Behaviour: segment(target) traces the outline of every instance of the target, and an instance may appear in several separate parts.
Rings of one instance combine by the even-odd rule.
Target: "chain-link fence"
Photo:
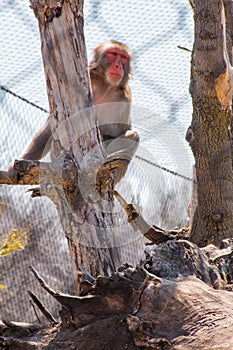
[[[125,42],[133,51],[133,64],[134,80],[130,83],[133,95],[132,116],[133,126],[140,134],[140,147],[118,189],[128,202],[132,202],[140,211],[149,223],[168,228],[185,224],[190,200],[192,183],[191,158],[183,137],[191,119],[191,102],[188,92],[190,54],[186,51],[178,49],[178,45],[189,48],[192,44],[192,13],[187,1],[144,1],[88,0],[85,5],[85,31],[88,53],[102,41],[113,39]],[[5,213],[0,218],[0,234],[6,234],[12,227],[21,228],[30,224],[32,234],[24,251],[18,251],[0,260],[1,271],[0,282],[6,285],[7,289],[0,291],[0,318],[7,318],[12,320],[35,321],[36,317],[27,294],[27,289],[32,289],[51,309],[55,315],[58,310],[56,303],[43,293],[26,268],[31,264],[37,268],[51,286],[65,292],[73,293],[74,289],[70,259],[66,242],[53,204],[45,198],[32,199],[24,187],[1,186],[1,200],[6,203]],[[1,154],[0,167],[7,169],[14,159],[21,155],[37,130],[42,126],[47,116],[48,105],[40,51],[40,43],[37,23],[27,3],[23,3],[19,0],[1,0],[0,5],[1,24],[0,29],[1,40],[0,61],[0,82]],[[136,263],[143,255],[144,239],[127,224],[125,214],[121,212],[121,225],[117,233],[122,262]]]

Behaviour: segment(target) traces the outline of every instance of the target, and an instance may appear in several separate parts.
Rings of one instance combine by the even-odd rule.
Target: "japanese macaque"
[[[139,140],[137,132],[131,130],[130,112],[131,94],[128,81],[131,76],[131,54],[127,46],[119,42],[112,40],[101,44],[95,48],[93,58],[89,66],[89,71],[95,111],[107,157],[109,161],[117,159],[122,159],[129,163],[137,149]],[[34,137],[26,152],[22,155],[21,159],[39,160],[46,152],[45,148],[51,136],[50,123],[50,118],[48,118],[45,124]],[[7,172],[12,177],[16,176],[12,165]],[[125,170],[117,181],[118,182],[123,175],[124,177]]]

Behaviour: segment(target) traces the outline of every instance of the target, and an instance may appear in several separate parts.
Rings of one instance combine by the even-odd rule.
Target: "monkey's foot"
[[[128,167],[129,161],[130,160],[122,159],[105,159],[98,172],[97,177],[96,186],[100,191],[101,193],[105,193],[109,191],[113,192],[114,186],[122,179],[126,172]]]

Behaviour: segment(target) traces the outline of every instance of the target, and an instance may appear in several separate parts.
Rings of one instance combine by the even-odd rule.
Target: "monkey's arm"
[[[24,154],[19,158],[23,159],[34,160],[39,160],[45,155],[48,153],[51,147],[51,135],[52,137],[50,126],[50,117],[49,117],[44,125],[37,133],[34,137]]]
[[[26,151],[20,158],[21,159],[36,160],[40,160],[44,155],[48,153],[51,147],[52,136],[50,126],[50,118],[49,116],[46,122],[43,127],[39,130],[28,147]],[[17,178],[18,173],[17,172],[14,168],[14,164],[11,164],[7,172],[13,182],[15,182]]]

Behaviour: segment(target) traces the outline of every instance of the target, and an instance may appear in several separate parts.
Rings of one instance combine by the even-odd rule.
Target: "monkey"
[[[126,45],[114,40],[110,40],[101,44],[94,49],[93,58],[90,62],[89,67],[89,71],[90,81],[97,122],[99,126],[103,144],[106,151],[107,160],[123,159],[129,164],[138,147],[139,139],[139,134],[135,131],[131,130],[130,108],[131,100],[131,91],[127,81],[132,77],[132,71],[131,64],[132,56],[130,50]],[[50,118],[49,116],[43,127],[37,132],[26,151],[21,157],[21,159],[40,160],[45,153],[49,151],[50,145],[49,141],[52,135],[50,127]],[[8,173],[12,179],[16,176],[13,166],[11,164]],[[128,164],[118,177],[117,182],[124,176],[127,169]],[[46,151],[45,146],[48,148]]]

